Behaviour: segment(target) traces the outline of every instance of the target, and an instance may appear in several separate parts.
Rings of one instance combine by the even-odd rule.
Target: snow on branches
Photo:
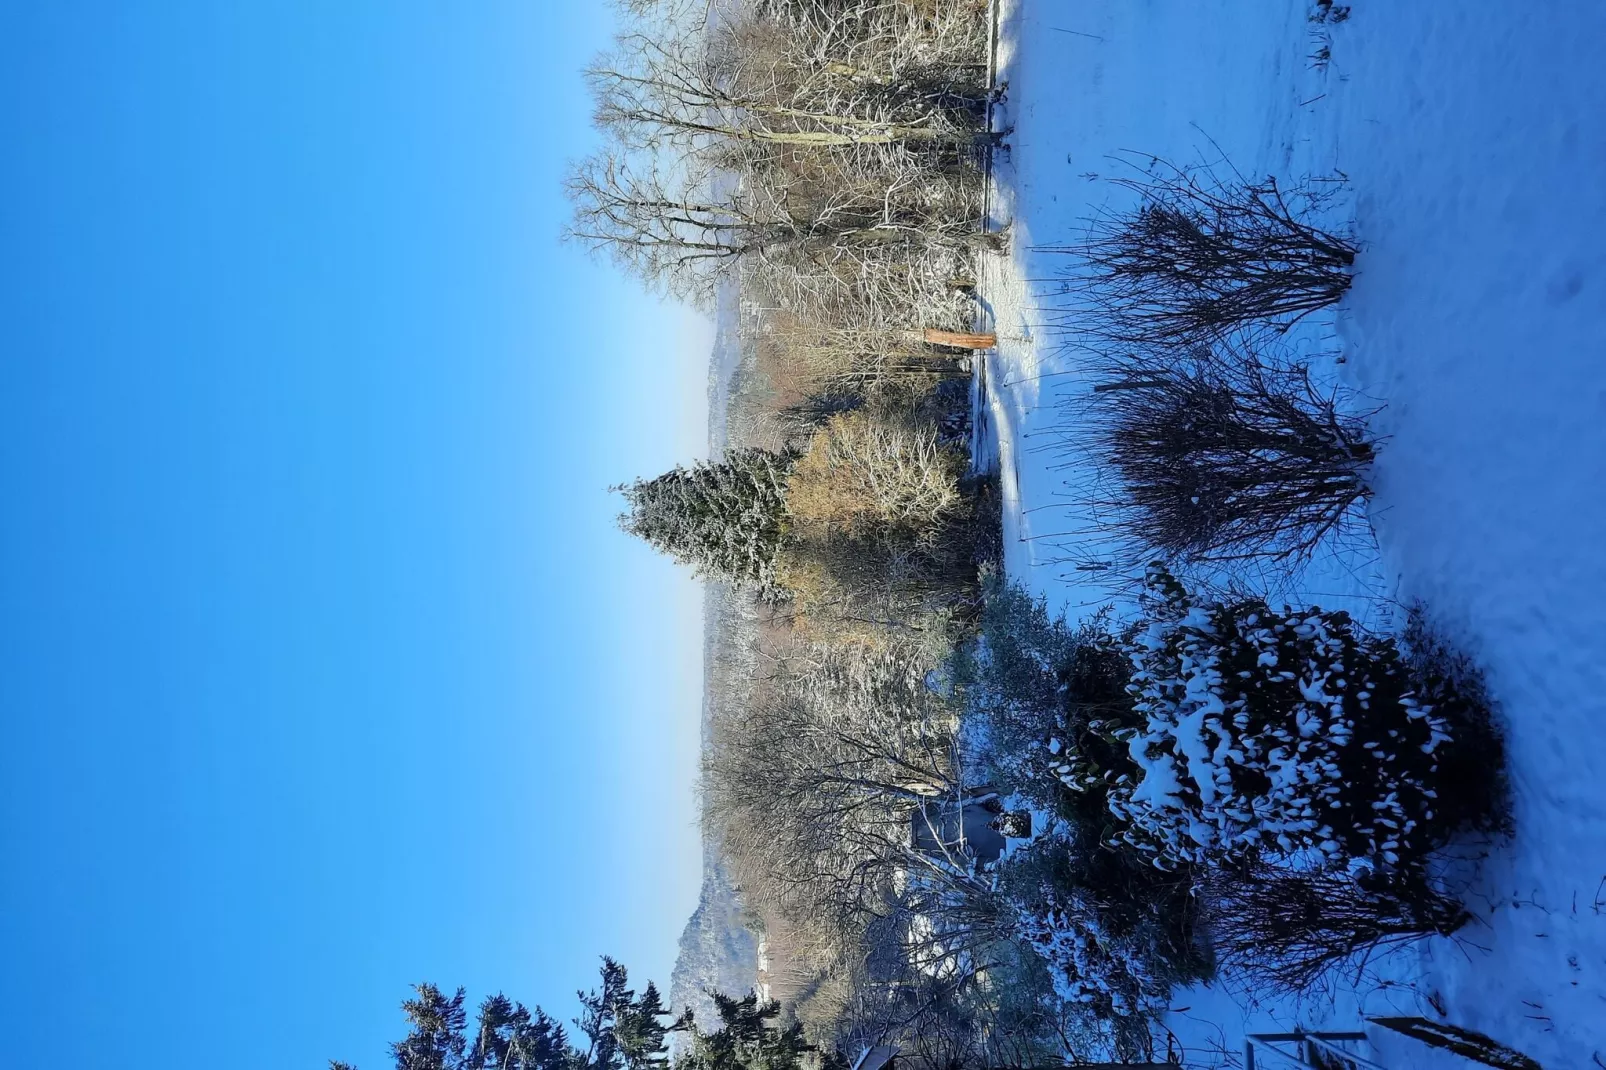
[[[1147,575],[1146,621],[1125,643],[1135,671],[1129,689],[1140,725],[1123,733],[1139,776],[1121,778],[1109,793],[1109,810],[1129,824],[1120,837],[1163,868],[1260,858],[1298,866],[1390,870],[1434,847],[1437,752],[1450,738],[1448,723],[1412,692],[1410,674],[1392,640],[1363,633],[1344,612],[1273,610],[1257,599],[1225,605],[1192,596],[1158,564]]]

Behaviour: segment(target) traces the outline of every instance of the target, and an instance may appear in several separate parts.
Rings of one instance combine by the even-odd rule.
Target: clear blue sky
[[[690,579],[614,530],[609,484],[657,471],[701,448],[708,327],[560,243],[562,166],[594,143],[578,69],[606,40],[611,16],[600,0],[106,0],[0,4],[0,556],[0,769],[5,867],[0,889],[0,967],[7,1024],[0,1065],[284,1070],[337,1057],[380,1069],[408,983],[423,978],[545,1002],[564,1017],[605,950],[664,983],[698,880],[691,790],[700,674],[698,593]]]

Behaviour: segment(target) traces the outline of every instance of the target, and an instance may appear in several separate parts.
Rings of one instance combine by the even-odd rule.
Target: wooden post
[[[924,341],[931,344],[970,349],[988,349],[996,347],[997,341],[995,333],[977,333],[950,331],[933,328],[926,328],[923,333]]]

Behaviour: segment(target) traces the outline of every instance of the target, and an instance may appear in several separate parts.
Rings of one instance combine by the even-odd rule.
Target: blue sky
[[[702,448],[708,326],[560,243],[562,166],[594,143],[578,69],[610,32],[605,5],[534,0],[279,0],[256,2],[0,4],[0,312],[8,338],[0,364],[0,689],[4,864],[0,922],[8,1065],[289,1068],[337,1057],[380,1068],[408,983],[422,978],[544,1002],[564,1016],[605,950],[664,983],[698,880],[692,792],[700,669],[699,593],[688,577],[615,531],[609,484],[660,470]]]

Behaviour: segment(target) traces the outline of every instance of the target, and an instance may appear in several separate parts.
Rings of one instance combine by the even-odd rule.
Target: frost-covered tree
[[[1105,1020],[1135,1019],[1165,1000],[1173,985],[1199,979],[1209,972],[1194,936],[1196,906],[1189,874],[1159,871],[1147,856],[1113,839],[1120,823],[1107,807],[1107,786],[1135,770],[1117,733],[1134,723],[1128,685],[1132,666],[1101,615],[1073,628],[1018,586],[997,582],[989,584],[979,640],[956,655],[954,673],[974,737],[994,783],[1055,816],[1030,846],[1012,852],[999,866],[999,891],[1009,907],[1015,934],[1043,960],[1058,996]]]
[[[792,515],[800,526],[858,537],[878,537],[929,545],[940,538],[947,524],[964,512],[967,502],[960,485],[968,459],[962,451],[942,443],[935,422],[895,408],[876,412],[860,408],[835,415],[815,434],[789,477],[788,498]]]
[[[773,588],[775,561],[784,534],[786,519],[785,478],[794,460],[793,454],[756,448],[729,450],[721,460],[677,467],[659,477],[618,487],[630,507],[619,519],[623,530],[641,538],[659,550],[703,573],[715,575],[768,594]]]
[[[1130,688],[1140,725],[1123,733],[1139,774],[1125,777],[1109,790],[1109,808],[1131,826],[1121,836],[1165,867],[1277,857],[1387,871],[1406,864],[1443,840],[1443,823],[1435,819],[1440,749],[1451,739],[1448,721],[1414,693],[1412,675],[1392,639],[1366,634],[1342,611],[1272,609],[1259,599],[1222,604],[1191,595],[1164,567],[1153,566],[1147,578],[1146,619],[1126,643],[1134,670]]]

